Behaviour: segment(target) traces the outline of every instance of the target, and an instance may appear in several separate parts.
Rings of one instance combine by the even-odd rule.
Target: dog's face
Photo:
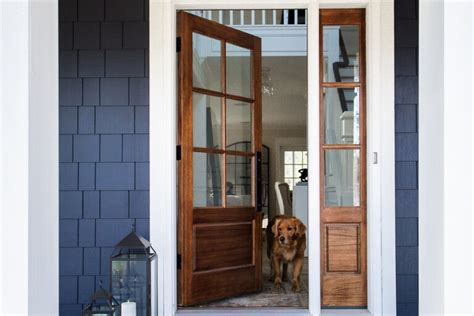
[[[282,219],[277,219],[272,227],[272,231],[274,235],[275,239],[277,239],[280,245],[289,245],[291,244],[305,233],[306,229],[305,225],[298,219],[294,218],[284,218]]]

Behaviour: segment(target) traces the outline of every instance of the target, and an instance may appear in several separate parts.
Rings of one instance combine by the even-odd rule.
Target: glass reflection
[[[360,121],[359,88],[324,88],[324,106],[325,126],[324,135],[326,144],[360,144]]]
[[[243,156],[227,155],[226,170],[226,186],[227,206],[252,206],[252,158]]]
[[[360,150],[325,150],[325,166],[324,170],[325,180],[325,206],[329,207],[340,206],[360,206]]]
[[[222,160],[223,155],[217,154],[211,154],[195,152],[193,155],[193,204],[195,207],[218,206],[222,206],[221,172]]]
[[[359,26],[355,25],[331,25],[323,27],[323,48],[324,70],[324,82],[359,82]]]
[[[193,147],[218,148],[222,148],[221,139],[221,98],[197,93],[193,93]]]
[[[236,143],[245,142],[249,144],[249,145],[246,149],[251,152],[252,148],[252,108],[250,103],[235,100],[227,99],[226,114],[226,130],[227,144],[232,144]]]
[[[227,43],[226,46],[226,93],[228,94],[246,97],[251,97],[251,51],[241,47]]]
[[[120,302],[132,301],[136,303],[137,312],[136,315],[141,316],[147,316],[147,259],[146,255],[130,254],[115,258],[112,262],[112,292],[115,298]]]
[[[196,33],[193,33],[193,86],[196,87],[221,92],[221,82],[220,71],[212,71],[212,69],[220,69],[221,41]]]

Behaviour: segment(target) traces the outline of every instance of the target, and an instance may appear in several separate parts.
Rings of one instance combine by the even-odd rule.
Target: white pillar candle
[[[121,305],[121,316],[136,316],[136,303],[134,302],[126,301],[128,302],[123,302]]]

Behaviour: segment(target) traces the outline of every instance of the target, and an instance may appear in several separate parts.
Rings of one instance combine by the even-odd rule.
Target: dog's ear
[[[275,237],[279,236],[278,235],[278,227],[281,221],[281,219],[279,218],[277,218],[274,223],[272,227],[272,231]]]
[[[296,233],[298,236],[302,236],[306,231],[306,226],[298,219],[294,219],[294,221],[296,228]]]

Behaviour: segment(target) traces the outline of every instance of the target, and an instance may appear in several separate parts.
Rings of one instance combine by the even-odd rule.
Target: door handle
[[[262,152],[257,150],[256,155],[256,208],[257,212],[261,212],[262,210],[262,194],[263,196],[262,187]]]

